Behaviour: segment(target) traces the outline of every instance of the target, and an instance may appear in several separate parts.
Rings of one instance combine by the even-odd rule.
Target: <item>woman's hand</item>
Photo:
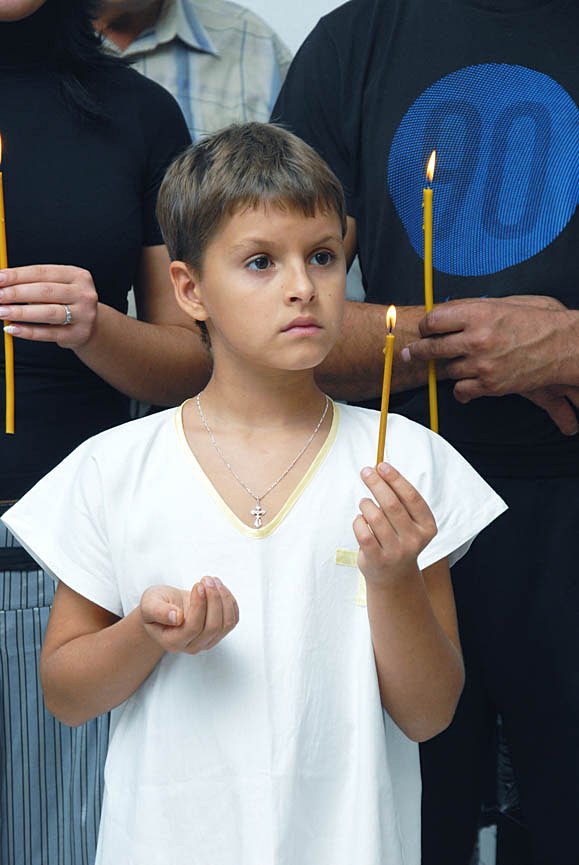
[[[74,266],[62,265],[31,265],[0,271],[0,320],[7,320],[11,323],[8,332],[18,338],[36,341],[55,342],[62,348],[77,349],[89,342],[96,326],[98,297],[90,272]]]
[[[358,564],[368,583],[378,586],[393,583],[417,571],[417,557],[437,533],[435,520],[427,504],[415,488],[391,465],[383,463],[376,469],[365,468],[360,475],[376,500],[364,499],[360,502],[360,513],[354,521],[353,528],[360,547]]]
[[[193,654],[210,649],[223,639],[239,622],[239,609],[234,597],[217,577],[204,577],[199,583],[195,584],[190,592],[169,586],[154,586],[147,589],[142,596],[140,607],[143,624],[149,636],[166,651],[171,653],[182,652]]]

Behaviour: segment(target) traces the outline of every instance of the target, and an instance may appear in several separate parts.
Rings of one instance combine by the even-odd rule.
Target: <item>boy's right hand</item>
[[[201,582],[195,584],[190,592],[170,586],[152,586],[145,590],[141,599],[140,608],[143,624],[149,636],[166,651],[171,653],[182,652],[193,654],[210,649],[223,639],[239,622],[239,609],[234,597],[217,577],[204,577]]]

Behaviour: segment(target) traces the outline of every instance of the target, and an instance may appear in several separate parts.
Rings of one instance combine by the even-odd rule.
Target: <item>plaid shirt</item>
[[[291,59],[289,51],[268,25],[252,12],[226,0],[165,0],[155,27],[145,31],[122,52],[107,39],[106,46],[130,61],[141,73],[162,85],[176,98],[182,110],[193,141],[232,122],[255,120],[267,122]]]

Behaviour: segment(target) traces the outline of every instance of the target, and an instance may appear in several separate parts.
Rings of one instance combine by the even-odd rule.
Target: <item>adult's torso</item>
[[[55,73],[41,65],[0,67],[0,127],[4,142],[3,170],[9,266],[41,263],[74,265],[91,271],[100,301],[124,313],[127,307],[127,294],[134,281],[143,244],[151,243],[151,226],[147,225],[146,202],[156,157],[151,151],[151,133],[146,127],[146,91],[151,85],[128,69],[96,75],[93,94],[102,101],[109,118],[94,128],[82,122],[65,102]],[[73,351],[59,348],[55,343],[15,340],[16,435],[0,435],[0,499],[16,499],[78,444],[92,434],[128,419],[128,400],[81,363]],[[2,388],[0,414],[3,419],[4,393]],[[174,130],[168,129],[168,138],[174,139]]]
[[[579,5],[567,0],[515,0],[474,2],[411,0],[355,0],[325,18],[321,25],[337,66],[339,148],[351,169],[345,181],[350,213],[356,218],[360,255],[368,302],[423,305],[422,192],[429,153],[435,148],[439,157],[434,184],[434,282],[436,302],[463,297],[499,297],[514,294],[553,295],[568,307],[577,308],[579,299],[576,276],[579,260],[577,205],[577,124]],[[485,474],[562,474],[579,472],[579,442],[562,437],[546,413],[521,397],[485,398],[462,407],[453,398],[450,384],[439,385],[441,432]],[[402,395],[395,402],[398,411],[428,422],[424,389]],[[332,164],[333,146],[324,153]]]

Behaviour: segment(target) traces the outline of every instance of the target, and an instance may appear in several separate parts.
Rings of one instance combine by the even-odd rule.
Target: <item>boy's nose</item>
[[[309,302],[316,296],[316,286],[305,268],[300,268],[295,268],[288,277],[287,296],[290,302],[294,302],[298,301],[305,302]]]

